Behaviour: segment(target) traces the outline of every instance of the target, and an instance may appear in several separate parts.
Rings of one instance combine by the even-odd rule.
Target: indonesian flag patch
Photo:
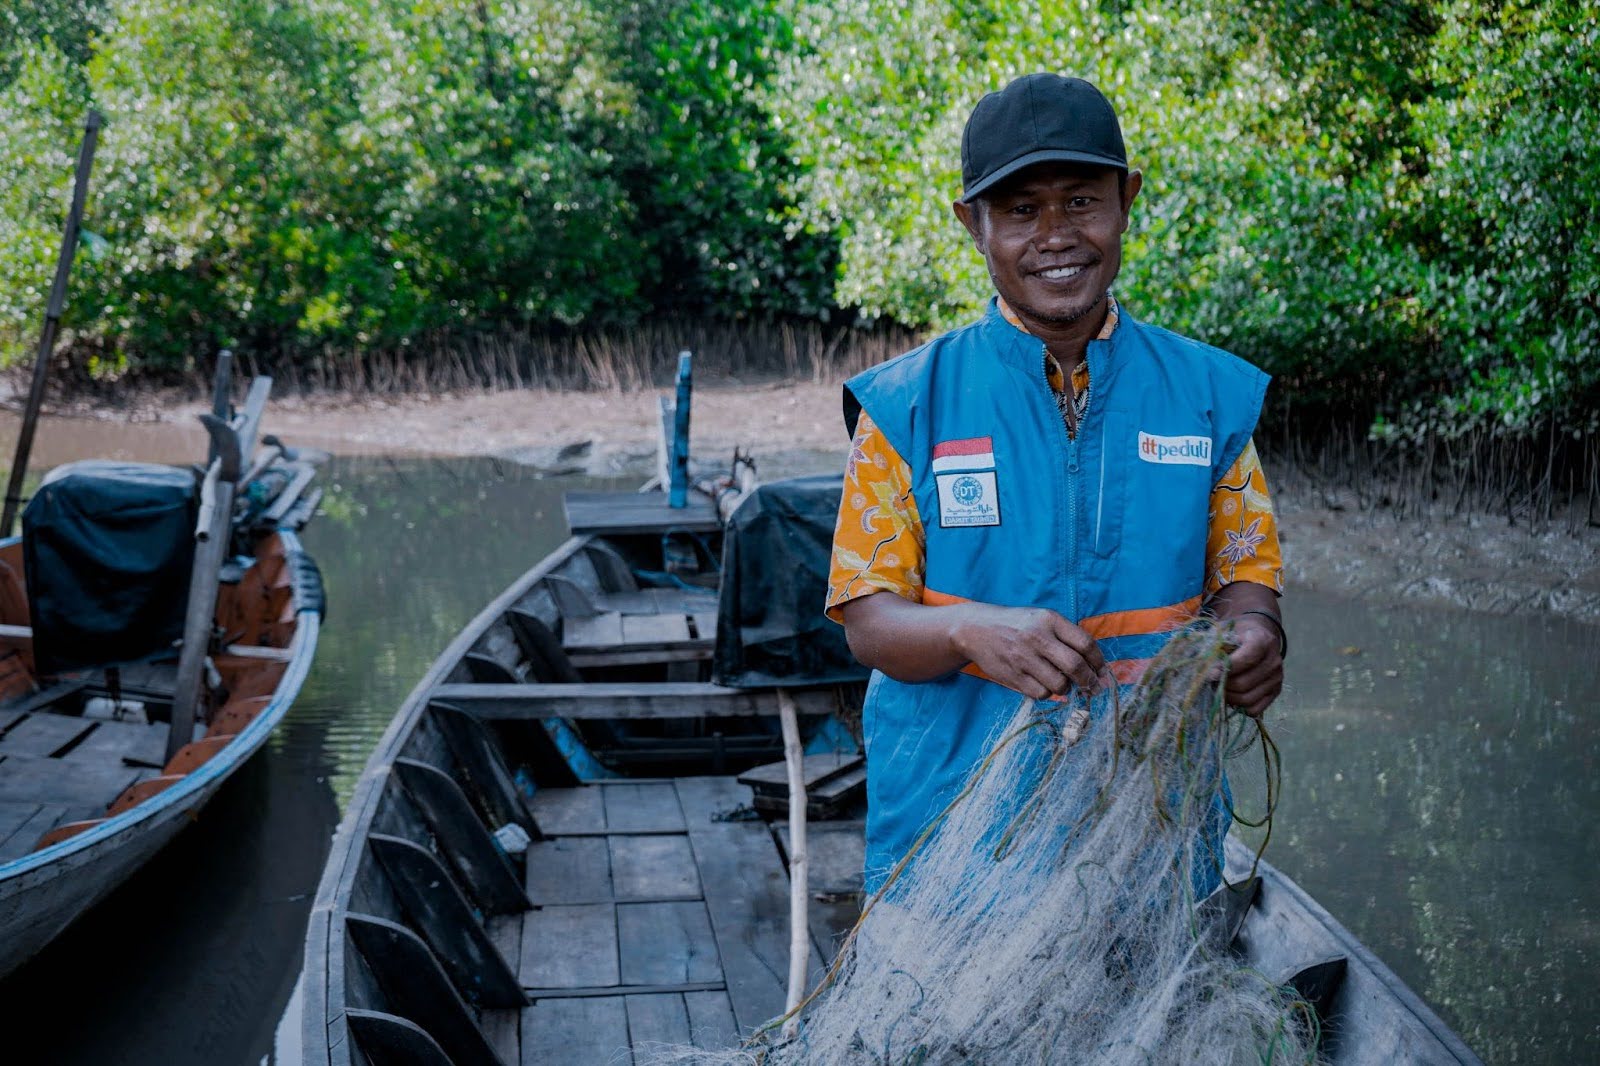
[[[932,469],[934,473],[958,470],[974,470],[993,469],[995,465],[992,437],[981,437],[947,441],[936,444],[933,450]]]

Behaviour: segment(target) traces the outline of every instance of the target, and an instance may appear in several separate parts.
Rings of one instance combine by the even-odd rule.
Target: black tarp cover
[[[832,541],[843,484],[842,476],[826,475],[785,480],[760,486],[740,504],[725,527],[714,673],[715,682],[732,687],[794,686],[865,681],[869,672],[850,655],[842,628],[824,616]]]
[[[181,637],[194,548],[193,538],[198,506],[198,487],[191,471],[174,467],[88,460],[58,468],[32,497],[23,515],[24,562],[37,668],[41,675],[140,659],[168,648]]]

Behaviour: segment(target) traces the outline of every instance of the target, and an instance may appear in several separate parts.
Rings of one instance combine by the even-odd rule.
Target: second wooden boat
[[[638,574],[663,567],[649,513],[664,503],[643,497],[629,502],[627,525],[574,537],[518,579],[460,633],[401,707],[368,763],[337,833],[310,920],[305,955],[303,1061],[318,1066],[409,1064],[584,1066],[633,1061],[629,1048],[653,1042],[728,1048],[784,1010],[790,942],[786,824],[771,818],[771,775],[740,778],[734,765],[710,773],[717,735],[762,738],[775,758],[777,690],[723,687],[706,679],[705,662],[743,608],[724,590],[714,641],[683,602],[638,587]],[[1257,879],[1229,896],[1235,948],[1263,972],[1297,984],[1325,1016],[1325,1052],[1339,1066],[1478,1063],[1476,1056],[1395,975],[1288,878],[1264,863]],[[836,790],[847,801],[810,825],[809,974],[815,982],[859,911],[863,846],[861,808],[847,803],[857,767],[841,739],[834,753],[816,753],[818,793]],[[859,710],[860,686],[838,682],[788,688],[787,695],[827,744],[823,722],[847,724]],[[634,739],[637,769],[652,741],[681,755],[651,766],[649,779],[621,776],[631,763],[596,759],[588,741],[620,736]],[[581,499],[568,516],[580,516],[605,501]],[[601,628],[610,635],[600,648],[590,635]]]
[[[0,976],[21,965],[166,845],[268,738],[299,692],[316,652],[323,601],[320,576],[296,535],[316,506],[312,467],[273,441],[245,470],[239,448],[248,450],[267,390],[259,381],[247,412],[215,426],[233,450],[214,462],[204,491],[189,470],[125,463],[73,463],[48,477],[24,517],[24,534],[0,543]],[[237,511],[231,504],[235,481],[242,487]],[[199,521],[206,543],[191,545]],[[233,477],[219,494],[218,478]]]

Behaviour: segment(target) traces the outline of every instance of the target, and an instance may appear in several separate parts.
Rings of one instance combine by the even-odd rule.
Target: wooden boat
[[[735,775],[679,762],[675,776],[623,778],[584,751],[583,727],[680,727],[694,737],[777,709],[775,691],[725,688],[681,671],[706,656],[702,629],[629,644],[621,637],[684,621],[683,603],[650,604],[633,577],[652,548],[650,532],[664,523],[660,493],[614,500],[609,527],[582,529],[600,500],[569,501],[569,523],[580,532],[511,585],[459,634],[402,706],[367,764],[336,836],[312,912],[306,945],[303,1053],[313,1066],[361,1064],[595,1064],[631,1062],[627,1048],[656,1041],[727,1047],[784,1010],[790,937],[786,828],[761,817],[762,798]],[[1264,863],[1256,880],[1225,896],[1237,949],[1264,971],[1296,982],[1328,1020],[1326,1051],[1337,1064],[1475,1063],[1479,1060],[1397,977],[1290,879]],[[857,915],[863,845],[859,805],[809,826],[810,975],[814,981]],[[859,688],[838,683],[787,690],[797,709],[816,719],[858,709]],[[585,641],[602,614],[616,639],[604,654]],[[824,772],[832,782],[849,773],[847,760],[835,759]]]
[[[224,576],[215,569],[205,581],[197,562],[189,590],[192,603],[199,598],[197,653],[148,655],[134,661],[106,660],[99,640],[68,640],[59,630],[61,595],[42,616],[37,609],[52,571],[37,557],[44,534],[24,523],[24,535],[0,542],[0,975],[14,970],[161,849],[264,742],[289,708],[307,675],[318,641],[322,594],[318,574],[295,534],[316,507],[316,490],[306,491],[315,470],[274,443],[259,456],[244,484],[280,489],[270,500],[258,491],[246,526],[239,524],[222,491],[208,529],[218,539],[213,556],[240,549]],[[112,570],[70,576],[83,579],[68,592],[97,589],[147,623],[143,602],[124,582],[151,575],[117,571],[119,540],[128,531],[126,510],[87,520]],[[163,467],[74,464],[74,475],[99,485],[151,477],[182,485],[188,473]],[[235,448],[250,441],[266,389],[256,388],[253,412],[219,428]],[[174,737],[168,723],[184,705],[199,711]],[[203,507],[180,521],[179,532],[187,536]]]

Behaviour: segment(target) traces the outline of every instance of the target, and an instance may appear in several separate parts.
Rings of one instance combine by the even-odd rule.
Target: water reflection
[[[1514,619],[1457,611],[1385,608],[1304,593],[1287,602],[1295,637],[1286,693],[1271,724],[1282,751],[1286,784],[1270,857],[1330,910],[1448,1020],[1490,1063],[1563,1062],[1587,1058],[1600,1029],[1586,1003],[1600,953],[1600,847],[1591,828],[1600,814],[1600,729],[1592,712],[1600,699],[1600,629],[1562,620]]]

